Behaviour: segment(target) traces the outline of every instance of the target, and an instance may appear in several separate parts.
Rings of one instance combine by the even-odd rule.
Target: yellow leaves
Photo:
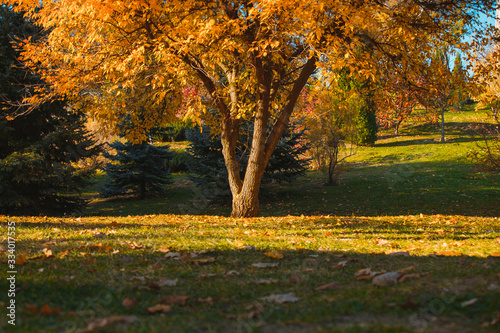
[[[18,266],[22,266],[27,262],[27,258],[26,254],[21,254],[19,255],[18,255],[15,261],[15,265]]]
[[[276,259],[283,259],[284,257],[282,253],[274,250],[273,251],[265,252],[264,255],[271,258]]]

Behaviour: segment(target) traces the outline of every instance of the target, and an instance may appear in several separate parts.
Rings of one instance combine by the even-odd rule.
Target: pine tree
[[[200,131],[198,127],[187,132],[187,139],[191,142],[188,151],[190,155],[187,164],[191,178],[202,191],[205,197],[211,199],[220,199],[230,197],[231,193],[229,187],[228,177],[223,156],[220,135],[212,136],[209,127],[203,127]],[[305,130],[296,130],[298,124],[293,124],[280,140],[269,162],[262,180],[263,185],[274,182],[281,183],[289,183],[304,175],[310,160],[304,157],[304,153],[308,150],[309,144],[304,141],[305,135]],[[251,122],[244,122],[241,127],[242,131],[237,146],[237,153],[240,164],[240,173],[243,178],[247,166],[252,132]]]
[[[12,109],[12,103],[20,102],[29,90],[29,86],[43,83],[40,79],[17,62],[19,54],[11,42],[29,36],[38,37],[38,29],[23,18],[22,14],[15,13],[3,4],[0,9],[0,214],[62,214],[82,209],[85,203],[77,194],[87,183],[88,178],[93,174],[94,167],[79,168],[75,164],[83,159],[97,155],[100,150],[93,137],[85,129],[85,117],[81,113],[70,111],[63,101],[47,102],[30,112],[22,108]]]
[[[102,154],[113,162],[106,164],[105,170],[108,177],[104,185],[100,190],[101,197],[110,197],[124,195],[135,195],[140,198],[144,198],[149,195],[161,194],[167,184],[172,183],[168,166],[172,156],[168,146],[154,146],[146,142],[135,144],[129,142],[123,143],[118,140],[109,145],[116,150],[116,155],[105,152]]]

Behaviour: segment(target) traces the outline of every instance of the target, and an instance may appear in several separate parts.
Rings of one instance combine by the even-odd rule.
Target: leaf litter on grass
[[[468,256],[429,256],[441,252],[438,246],[443,243],[452,244],[447,233],[433,233],[432,239],[418,237],[417,227],[427,231],[444,229],[439,222],[428,223],[431,218],[426,216],[422,219],[388,217],[364,218],[358,223],[356,218],[346,218],[343,224],[337,227],[337,218],[309,218],[291,217],[268,221],[264,218],[253,220],[249,226],[258,232],[245,236],[238,235],[245,244],[257,243],[259,249],[279,248],[284,258],[273,258],[256,249],[228,248],[234,227],[243,228],[239,223],[229,219],[216,225],[210,224],[210,218],[185,218],[184,222],[174,225],[183,232],[174,233],[170,224],[155,224],[155,233],[126,222],[120,223],[123,228],[128,223],[131,237],[128,241],[106,239],[106,245],[120,246],[122,252],[112,257],[110,251],[101,252],[98,239],[82,246],[71,239],[64,244],[49,247],[57,259],[30,261],[22,267],[30,284],[36,285],[40,267],[61,262],[70,265],[79,250],[73,250],[64,256],[58,255],[63,251],[85,246],[90,264],[111,277],[105,287],[123,291],[125,296],[99,313],[98,317],[112,319],[102,321],[107,325],[132,325],[116,319],[124,310],[142,320],[148,321],[149,307],[153,311],[149,319],[166,312],[174,320],[200,320],[206,316],[219,321],[231,320],[224,314],[237,312],[235,319],[264,317],[267,321],[287,311],[294,313],[291,318],[298,321],[310,321],[294,309],[308,312],[313,320],[322,320],[316,301],[333,312],[339,306],[350,314],[352,302],[362,302],[376,277],[382,279],[383,274],[388,274],[386,283],[399,292],[416,295],[436,289],[443,275],[466,277],[473,271],[484,274],[497,268],[496,249],[498,237],[488,238],[489,233],[482,233],[473,219],[462,219],[461,235],[467,233],[469,245],[460,245],[463,253],[472,253]],[[489,302],[480,289],[474,289],[476,294],[456,301],[459,309],[465,314]],[[78,274],[87,269],[76,265],[71,272],[71,284],[100,284],[97,274]],[[413,248],[410,256],[382,254],[374,239],[390,239],[391,247],[400,252]],[[190,297],[185,304],[154,303],[168,295]],[[374,304],[404,304],[396,294],[388,293]],[[66,296],[63,301],[54,304],[67,309],[76,308],[77,301]],[[257,307],[248,308],[248,303],[274,303],[272,314]],[[493,321],[495,313],[486,313],[481,322],[498,324]],[[454,266],[458,272],[441,272],[443,263]],[[432,279],[416,284],[410,282],[425,277],[433,271]],[[414,301],[407,304],[427,304],[421,296],[414,296]],[[274,226],[271,233],[276,238],[271,239],[258,229],[270,230],[270,225]],[[35,233],[21,228],[21,239]],[[42,252],[40,246],[27,253],[28,257]],[[201,227],[206,228],[203,238],[197,238],[197,232]],[[412,220],[415,226],[403,226],[402,219]],[[298,230],[306,230],[308,237],[296,237]],[[475,303],[462,308],[459,304],[475,299]],[[197,279],[203,274],[215,274],[209,279]],[[359,239],[351,242],[336,241],[341,238]],[[489,274],[485,279],[497,281],[496,275]],[[367,316],[377,316],[377,310],[371,309]],[[125,298],[131,299],[130,308],[123,304]],[[57,291],[49,286],[46,291],[57,295]],[[216,257],[210,253],[214,247],[217,251],[216,261],[211,261]],[[145,247],[134,249],[129,244],[134,243]],[[199,259],[211,259],[204,263],[191,262]],[[159,251],[164,245],[168,243],[168,251]],[[63,276],[68,275],[67,270],[62,270]],[[495,226],[484,226],[485,231]],[[467,263],[460,263],[463,258],[467,258]],[[50,274],[59,274],[57,269]],[[371,282],[363,284],[363,279]],[[192,250],[203,248],[211,250]]]

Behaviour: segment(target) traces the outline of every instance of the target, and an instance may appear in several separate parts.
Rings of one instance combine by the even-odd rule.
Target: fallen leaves
[[[90,320],[88,324],[86,329],[80,330],[76,332],[80,333],[84,333],[91,332],[98,330],[114,323],[131,324],[139,320],[136,316],[111,316],[104,318],[94,318]]]
[[[126,307],[131,308],[135,306],[136,304],[137,306],[137,301],[133,300],[129,298],[125,298],[122,303],[123,306]]]
[[[291,293],[281,294],[275,294],[260,298],[258,299],[265,301],[280,304],[291,302],[296,302],[300,299],[299,298],[298,299],[292,291]]]
[[[279,263],[254,263],[250,266],[254,267],[259,268],[277,268],[279,265]]]
[[[397,272],[387,272],[389,273],[385,273],[378,275],[377,275],[373,278],[372,283],[374,286],[378,286],[382,287],[395,285],[398,281],[398,280],[401,276],[401,274]]]
[[[474,304],[478,301],[478,298],[474,298],[466,301],[461,302],[460,304],[462,308],[470,306]]]
[[[157,283],[157,285],[161,287],[166,286],[172,287],[177,285],[178,279],[172,279],[174,280],[168,279],[160,279]]]
[[[202,259],[199,259],[189,260],[190,263],[197,264],[201,264],[212,263],[216,261],[216,258],[212,257],[208,258]]]
[[[284,257],[284,256],[281,252],[275,251],[268,251],[270,252],[265,252],[264,255],[271,258],[276,259],[283,259]]]
[[[52,250],[48,249],[49,248],[45,248],[42,250],[46,257],[47,258],[54,258],[54,256]]]
[[[313,289],[316,291],[321,291],[330,289],[334,289],[338,288],[339,285],[338,282],[333,282],[329,283],[319,286]]]
[[[18,266],[22,266],[27,262],[27,258],[26,254],[21,254],[19,255],[18,255],[15,261],[15,265]]]
[[[152,314],[160,312],[161,313],[167,313],[171,311],[172,310],[172,306],[163,304],[158,304],[154,306],[152,306],[147,308],[147,311]]]
[[[52,308],[48,305],[46,304],[42,306],[42,307],[38,309],[36,305],[30,304],[26,304],[25,309],[26,311],[38,314],[49,315],[57,315],[61,313],[60,307],[56,307]]]
[[[254,281],[254,283],[258,285],[267,284],[267,285],[270,284],[278,283],[279,281],[278,279],[270,278],[266,279],[259,279]]]
[[[382,287],[391,286],[403,282],[409,279],[419,278],[426,275],[430,274],[430,272],[420,273],[408,273],[415,270],[415,266],[410,266],[397,271],[387,272],[383,270],[381,271],[374,271],[370,268],[365,268],[360,270],[355,273],[356,280],[372,280],[372,285]]]

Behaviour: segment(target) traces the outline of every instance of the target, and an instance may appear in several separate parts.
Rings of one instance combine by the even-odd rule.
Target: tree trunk
[[[258,198],[259,194],[259,187],[252,190],[249,188],[244,188],[240,193],[235,196],[233,196],[231,217],[258,217],[260,207]]]
[[[444,117],[445,107],[443,103],[441,106],[441,142],[444,143],[445,141],[445,126]]]
[[[228,178],[232,196],[232,217],[256,217],[259,213],[259,194],[261,182],[265,169],[277,143],[288,126],[288,122],[298,98],[308,79],[316,69],[316,58],[310,58],[303,67],[288,96],[285,106],[271,128],[268,134],[268,127],[270,120],[270,112],[269,108],[271,96],[271,72],[265,69],[260,58],[256,56],[254,60],[255,71],[258,84],[256,109],[254,121],[254,129],[249,157],[244,179],[240,177],[240,165],[236,155],[236,146],[239,134],[239,119],[235,119],[221,98],[217,98],[215,91],[211,85],[210,79],[200,73],[209,92],[213,92],[214,100],[219,107],[219,111],[223,114],[221,133],[222,150],[228,174]],[[237,108],[237,103],[233,103],[233,108]],[[227,78],[231,81],[231,77]]]

